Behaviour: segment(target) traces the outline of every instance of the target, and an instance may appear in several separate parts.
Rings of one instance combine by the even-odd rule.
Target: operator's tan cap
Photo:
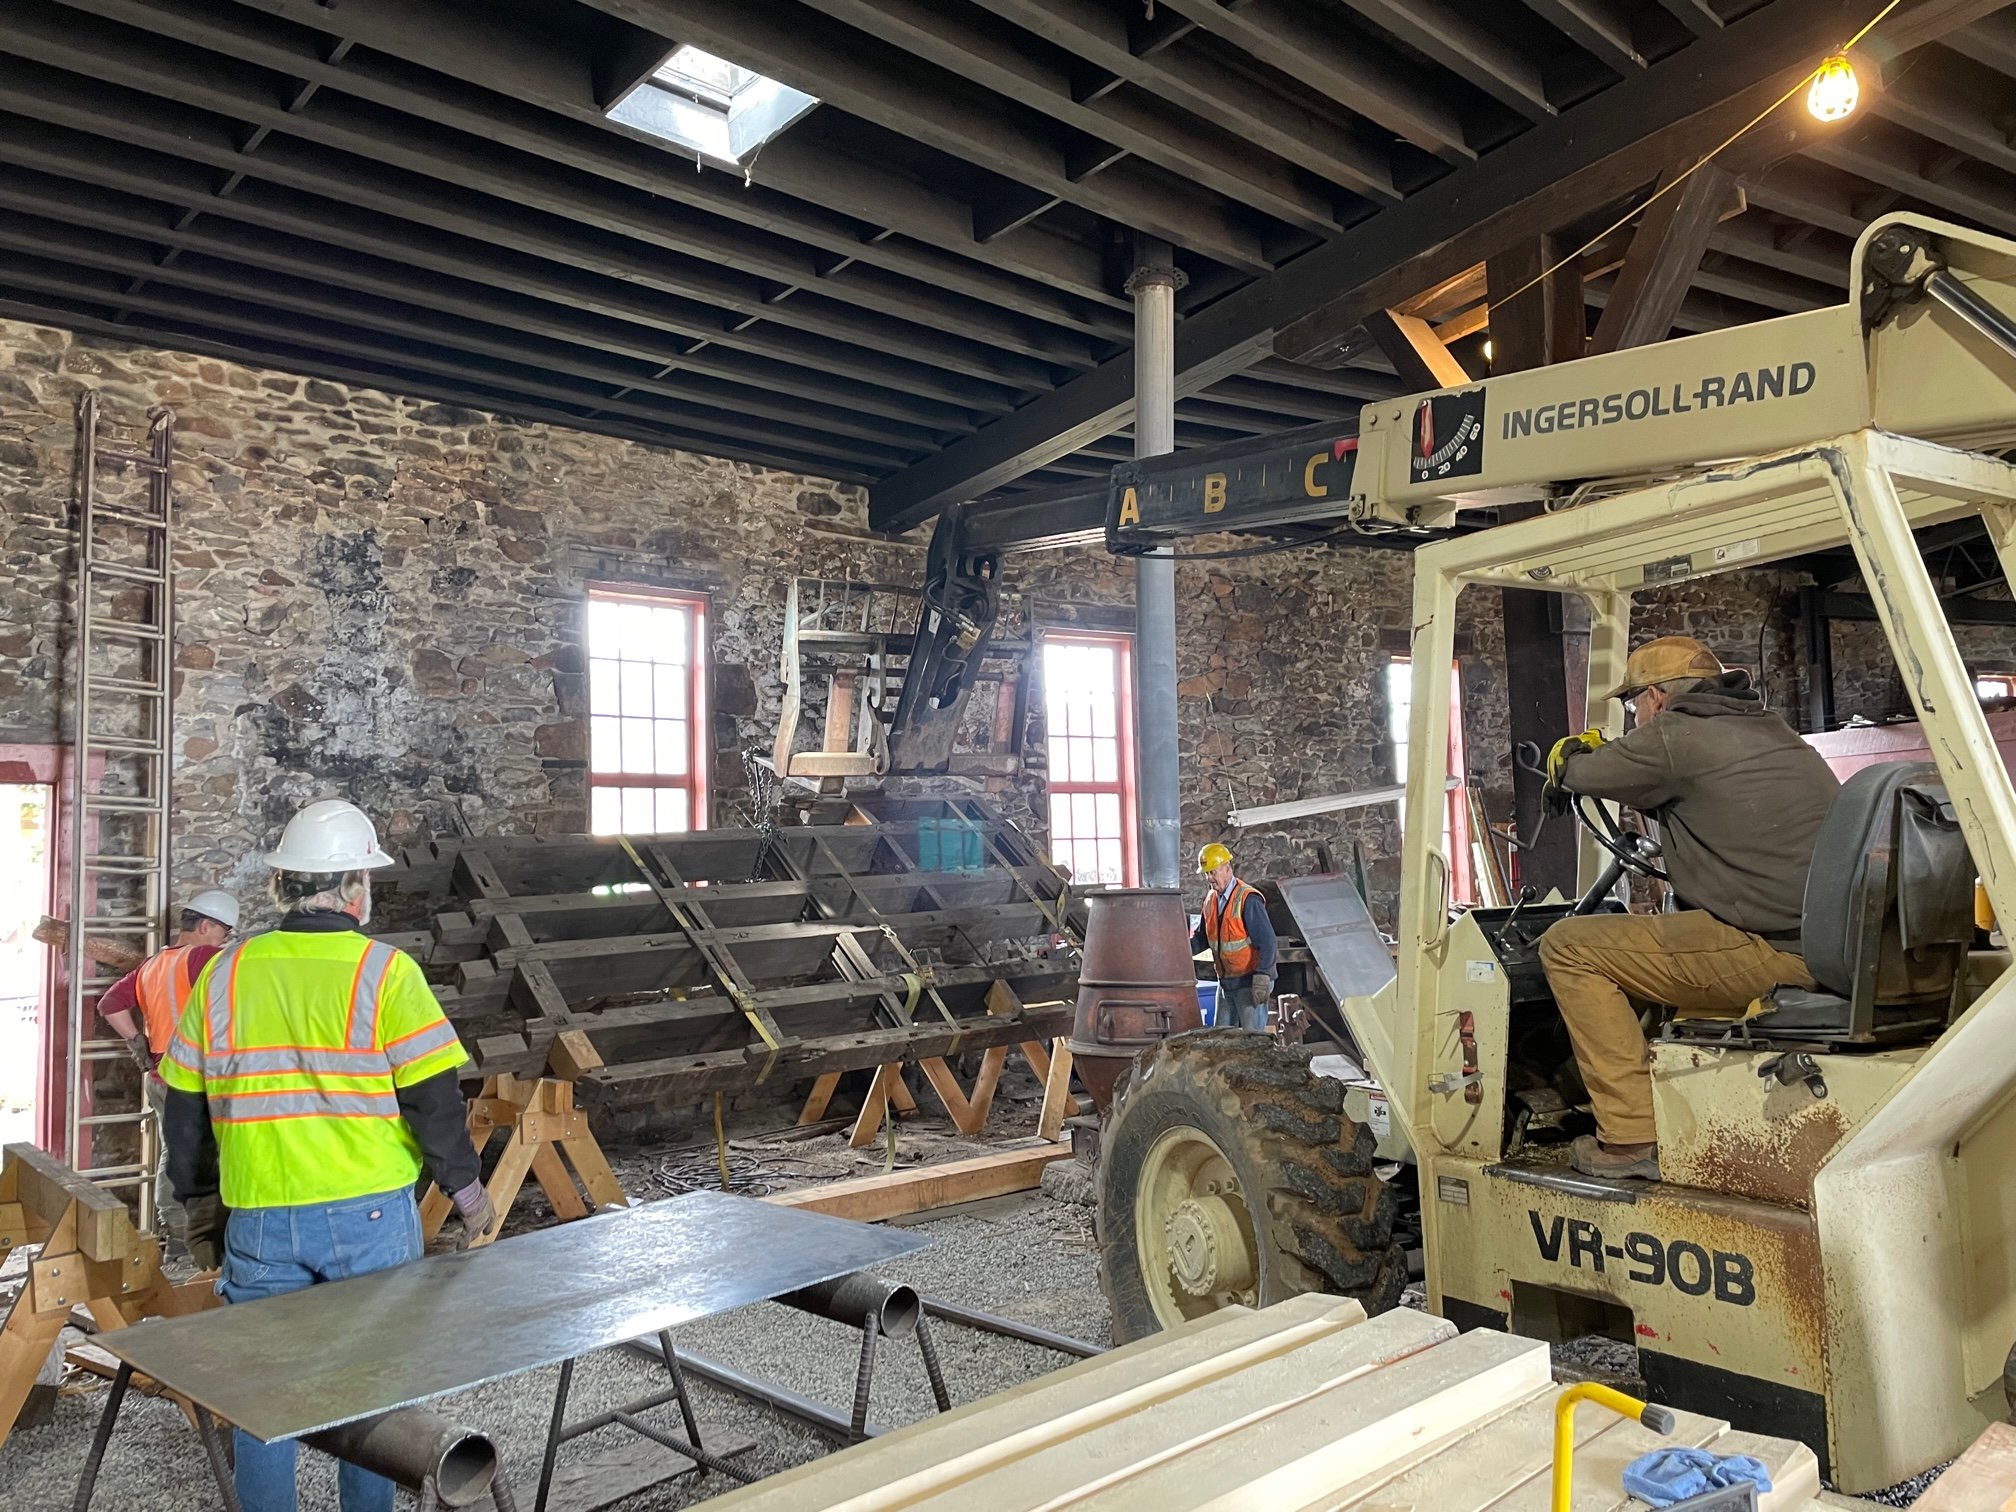
[[[1726,670],[1717,656],[1699,640],[1685,636],[1668,636],[1651,640],[1630,653],[1623,682],[1604,697],[1630,700],[1650,686],[1670,680],[1719,677]]]

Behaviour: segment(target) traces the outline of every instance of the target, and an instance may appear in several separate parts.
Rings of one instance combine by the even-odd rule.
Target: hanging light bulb
[[[1854,68],[1845,54],[1837,54],[1828,58],[1815,72],[1807,94],[1807,109],[1816,120],[1829,123],[1843,120],[1853,113],[1859,102],[1859,83]]]

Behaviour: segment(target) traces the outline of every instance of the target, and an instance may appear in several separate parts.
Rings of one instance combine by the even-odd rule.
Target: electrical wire
[[[1697,172],[1769,118],[1815,78],[1827,59],[1808,71],[1768,106],[1684,171],[1660,186],[1644,201],[1592,236],[1580,246],[1495,303],[1507,303],[1542,283],[1592,250],[1616,231],[1620,230],[1662,198],[1676,190]],[[1881,10],[1840,48],[1828,53],[1828,59],[1844,54],[1859,44],[1901,4],[1903,0],[1888,0]]]

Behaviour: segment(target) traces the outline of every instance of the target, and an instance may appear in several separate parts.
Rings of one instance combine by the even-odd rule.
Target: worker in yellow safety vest
[[[166,1091],[157,1064],[167,1049],[198,972],[209,959],[221,951],[239,925],[239,900],[226,890],[210,889],[197,893],[180,913],[178,939],[106,989],[96,1005],[99,1015],[125,1045],[141,1074],[144,1106],[157,1119],[157,1132],[165,1120]],[[155,1205],[157,1234],[179,1241],[185,1218],[168,1173],[164,1138],[156,1140]]]
[[[468,1133],[457,1073],[467,1057],[416,963],[399,951],[359,932],[370,919],[370,872],[391,865],[366,815],[349,803],[327,800],[308,805],[288,824],[278,850],[269,856],[271,897],[284,919],[276,930],[250,937],[212,959],[198,976],[160,1069],[167,1086],[171,1176],[187,1210],[190,1245],[202,1261],[222,1254],[219,1292],[229,1304],[249,1301],[398,1265],[423,1253],[414,1186],[423,1168],[452,1199],[467,1243],[496,1225]],[[236,1444],[235,1488],[246,1512],[294,1512],[295,1444],[263,1444],[240,1431]],[[345,1462],[338,1475],[341,1512],[391,1512],[392,1483]]]
[[[1277,939],[1260,891],[1235,876],[1231,852],[1222,844],[1210,843],[1199,852],[1199,870],[1210,882],[1191,944],[1194,951],[1210,950],[1217,983],[1216,1025],[1266,1030],[1276,968]]]

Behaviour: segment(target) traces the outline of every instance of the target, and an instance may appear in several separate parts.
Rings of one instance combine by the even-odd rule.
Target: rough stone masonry
[[[249,894],[264,850],[298,804],[320,796],[348,796],[371,812],[394,845],[433,835],[583,831],[586,827],[585,589],[596,582],[703,592],[710,600],[711,778],[717,822],[736,822],[746,786],[741,751],[768,747],[780,703],[779,652],[786,588],[795,574],[909,583],[922,571],[922,537],[887,543],[868,534],[862,492],[833,483],[339,384],[0,320],[0,744],[65,740],[74,538],[72,471],[76,395],[93,386],[109,419],[134,423],[162,403],[177,412],[175,871],[184,887],[224,883]],[[1365,788],[1393,780],[1384,668],[1407,644],[1411,573],[1405,554],[1334,548],[1184,566],[1178,582],[1185,845],[1221,837],[1227,807]],[[1011,615],[1031,627],[1130,624],[1131,567],[1096,550],[1010,559]],[[1342,865],[1362,839],[1383,915],[1397,883],[1397,813],[1375,809],[1256,833],[1241,843],[1242,868],[1254,875],[1313,869],[1320,843]],[[1510,807],[1497,605],[1473,591],[1461,627],[1468,760],[1497,816]],[[1756,574],[1747,586],[1685,585],[1645,611],[1645,628],[1688,628],[1747,665],[1764,609],[1783,616],[1782,575]],[[1044,827],[1041,686],[1027,702],[1029,768],[1003,797]],[[1772,630],[1772,679],[1789,698],[1789,631]]]

